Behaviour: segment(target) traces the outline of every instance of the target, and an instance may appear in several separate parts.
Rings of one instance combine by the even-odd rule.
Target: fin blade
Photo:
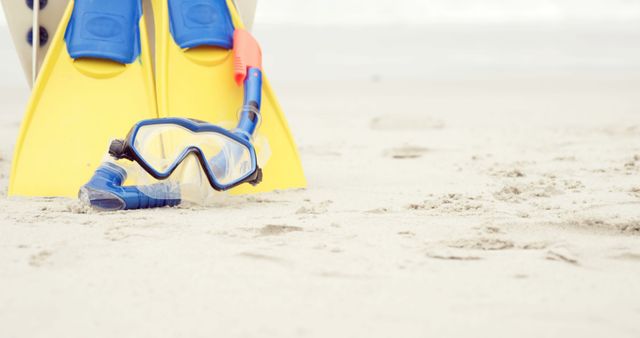
[[[141,119],[157,117],[154,85],[148,48],[145,37],[144,20],[140,19],[142,46],[140,57],[135,62],[125,65],[110,61],[85,59],[73,60],[68,54],[64,37],[64,29],[59,29],[56,33],[31,97],[21,128],[14,155],[9,187],[9,196],[55,196],[76,197],[79,189],[91,176],[100,163],[111,139],[126,134],[131,125]],[[71,0],[63,19],[66,27],[70,19],[74,4]]]

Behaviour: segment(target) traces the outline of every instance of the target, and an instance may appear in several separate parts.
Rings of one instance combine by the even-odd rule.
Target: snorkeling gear
[[[262,78],[260,68],[249,67],[244,80],[244,102],[237,127],[231,131],[205,122],[181,118],[165,118],[145,120],[135,124],[125,139],[112,141],[109,152],[113,159],[104,163],[96,172],[91,180],[81,188],[79,196],[82,201],[100,210],[115,210],[147,208],[178,205],[184,200],[204,200],[208,194],[208,190],[199,174],[203,173],[209,186],[217,191],[225,191],[245,183],[256,185],[262,181],[262,172],[258,165],[256,153],[251,141],[260,121]],[[144,172],[142,178],[150,176],[157,180],[164,180],[150,184],[140,184],[133,186],[122,186],[133,171],[136,180],[140,181],[140,170],[136,176],[135,167],[121,165],[114,160],[123,160],[134,161]],[[175,172],[190,165],[195,157],[199,165],[198,172],[188,171],[175,178]]]
[[[104,147],[114,135],[123,135],[135,121],[157,117],[154,83],[142,8],[141,0],[112,0],[106,1],[84,0],[71,0],[53,40],[30,100],[15,149],[8,195],[37,196],[76,196],[78,187],[90,178],[94,170],[101,161]]]
[[[236,112],[242,101],[242,91],[234,80],[237,71],[239,76],[247,69],[240,66],[234,73],[234,55],[252,43],[252,38],[242,30],[243,25],[231,0],[153,0],[156,40],[156,84],[158,100],[158,113],[160,117],[187,117],[216,124],[237,119]],[[268,140],[271,152],[270,162],[263,167],[264,179],[259,186],[242,185],[233,189],[231,193],[253,193],[285,189],[306,187],[306,182],[297,150],[284,115],[268,81],[264,76],[261,113],[262,117],[261,135]],[[247,57],[239,60],[247,60],[252,59]]]

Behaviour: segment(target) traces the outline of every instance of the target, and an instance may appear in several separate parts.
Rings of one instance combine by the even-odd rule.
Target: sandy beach
[[[217,205],[106,213],[95,212],[68,198],[6,198],[13,147],[29,92],[5,28],[0,34],[0,245],[0,337],[640,337],[640,25],[607,23],[554,25],[449,25],[342,28],[272,25],[257,26],[255,32],[265,48],[265,65],[299,146],[309,184],[307,189],[241,197],[221,196]]]

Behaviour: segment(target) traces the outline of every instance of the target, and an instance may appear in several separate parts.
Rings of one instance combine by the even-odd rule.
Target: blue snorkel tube
[[[143,193],[137,186],[123,186],[127,176],[127,171],[119,165],[109,162],[104,162],[96,171],[90,181],[81,188],[79,194],[79,198],[93,207],[100,210],[124,210],[153,208],[169,206],[178,206],[181,202],[181,195],[179,189],[175,189],[174,185],[166,183],[159,183],[152,186],[147,186],[146,189],[151,189],[154,194],[149,194]]]

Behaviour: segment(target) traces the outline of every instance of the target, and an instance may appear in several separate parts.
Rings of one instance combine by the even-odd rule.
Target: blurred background
[[[640,1],[634,0],[430,0],[406,0],[402,1],[384,0],[371,1],[353,0],[259,0],[260,8],[257,15],[259,24],[302,24],[323,25],[332,24],[347,25],[370,24],[417,24],[440,23],[481,23],[532,22],[587,21],[640,20]],[[0,23],[5,24],[4,14],[1,16]]]
[[[306,78],[335,78],[335,72],[327,72],[323,64],[340,72],[341,79],[370,75],[391,78],[421,77],[429,71],[450,69],[446,64],[451,64],[455,70],[477,70],[483,66],[501,70],[524,64],[533,67],[621,66],[628,66],[635,56],[639,43],[630,38],[636,37],[640,21],[640,1],[634,0],[381,0],[373,1],[349,0],[259,0],[256,18],[255,33],[265,40],[265,45],[274,67],[281,65],[274,58],[289,66],[297,60],[306,64],[312,63],[317,67],[307,67]],[[397,68],[398,64],[420,66],[417,75]],[[276,54],[284,51],[297,58],[286,58]],[[283,42],[284,46],[274,46],[271,37]],[[5,15],[0,15],[0,27],[6,27]],[[275,36],[273,29],[285,31]],[[3,33],[2,42],[6,42],[7,34]],[[361,58],[359,52],[367,52]]]
[[[581,22],[590,21],[612,21],[625,20],[630,21],[640,19],[640,2],[635,0],[427,0],[406,0],[402,1],[386,0],[371,1],[353,0],[308,0],[304,1],[286,0],[261,0],[258,21],[263,23],[286,24],[309,24],[318,25],[337,24],[342,25],[375,24],[406,24],[459,23],[495,23],[526,22],[547,23],[567,21]]]
[[[526,125],[532,121],[562,123],[560,115],[573,124],[589,121],[596,124],[613,117],[624,120],[639,107],[633,97],[640,86],[640,0],[380,0],[372,1],[350,0],[259,0],[254,32],[264,47],[266,68],[294,127],[298,124],[318,124],[316,111],[321,110],[338,118],[355,110],[366,117],[400,113],[418,106],[431,116],[462,124],[473,122],[476,127],[487,121]],[[7,31],[4,15],[0,15],[0,57],[5,61],[0,86],[15,98],[8,111],[22,111],[29,93]],[[473,107],[476,114],[468,114],[469,107]],[[514,114],[519,118],[504,119]]]

